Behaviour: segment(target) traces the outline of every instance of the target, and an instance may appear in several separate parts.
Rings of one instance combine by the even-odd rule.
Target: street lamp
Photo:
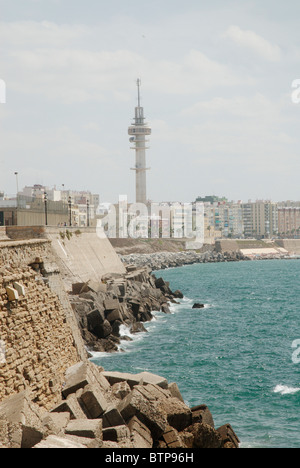
[[[18,176],[18,172],[15,172],[14,174],[16,177],[16,181],[17,195],[18,197],[19,189]]]
[[[90,225],[90,203],[88,199],[87,201],[87,227],[91,226]]]
[[[72,199],[70,195],[68,200],[69,210],[69,224],[71,228],[72,226]]]
[[[45,213],[45,225],[48,226],[48,196],[46,192],[44,192],[44,197]]]

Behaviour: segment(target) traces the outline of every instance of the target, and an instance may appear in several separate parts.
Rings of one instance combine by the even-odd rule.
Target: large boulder
[[[167,425],[167,420],[165,415],[161,411],[155,399],[149,400],[144,394],[140,392],[138,387],[134,387],[136,388],[119,404],[118,409],[123,418],[127,423],[135,416],[150,429],[153,439],[158,439],[164,432]]]
[[[213,428],[210,425],[198,423],[196,423],[186,429],[186,432],[193,435],[193,448],[199,449],[200,448],[222,448],[222,438],[220,434]]]
[[[4,400],[0,403],[0,421],[3,420],[8,432],[8,440],[10,448],[31,448],[42,440],[44,435],[44,429],[42,423],[42,414],[40,408],[31,401],[29,394],[25,389],[25,391],[10,397]]]
[[[128,423],[128,427],[130,431],[131,435],[131,439],[133,443],[134,447],[134,448],[149,449],[153,447],[153,440],[151,434],[151,432],[146,425],[143,424],[138,418],[134,416]]]
[[[66,435],[67,434],[85,438],[94,439],[98,441],[103,439],[102,428],[102,420],[98,419],[90,420],[84,419],[82,420],[78,420],[70,421],[68,425],[65,430]]]

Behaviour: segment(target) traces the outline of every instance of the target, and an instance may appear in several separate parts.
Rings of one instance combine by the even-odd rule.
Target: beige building
[[[282,207],[282,206],[278,208],[278,232],[281,237],[290,237],[292,238],[300,236],[300,206],[288,206]]]
[[[270,201],[263,201],[259,200],[255,202],[249,202],[242,205],[243,222],[244,228],[244,233],[245,237],[265,238],[269,238],[278,234],[278,205]]]

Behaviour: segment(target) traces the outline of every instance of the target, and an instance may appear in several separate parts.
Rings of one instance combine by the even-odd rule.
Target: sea
[[[121,341],[120,353],[108,354],[100,353],[93,356],[93,361],[107,370],[136,373],[147,371],[166,377],[168,381],[177,383],[186,403],[191,407],[205,403],[212,413],[216,427],[230,423],[240,440],[242,448],[300,448],[300,260],[263,260],[222,263],[197,264],[155,272],[156,276],[169,281],[172,290],[180,289],[185,296],[176,304],[171,304],[171,314],[166,315],[160,312],[154,312],[154,319],[145,325],[147,332],[131,335],[125,326],[121,329],[122,334],[131,336],[132,341]],[[195,302],[205,303],[204,309],[192,309]]]

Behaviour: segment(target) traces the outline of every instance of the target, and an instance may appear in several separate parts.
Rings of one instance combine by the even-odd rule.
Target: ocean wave
[[[282,395],[295,394],[299,392],[300,392],[300,388],[290,387],[286,385],[278,384],[274,389],[274,393],[279,393]]]

